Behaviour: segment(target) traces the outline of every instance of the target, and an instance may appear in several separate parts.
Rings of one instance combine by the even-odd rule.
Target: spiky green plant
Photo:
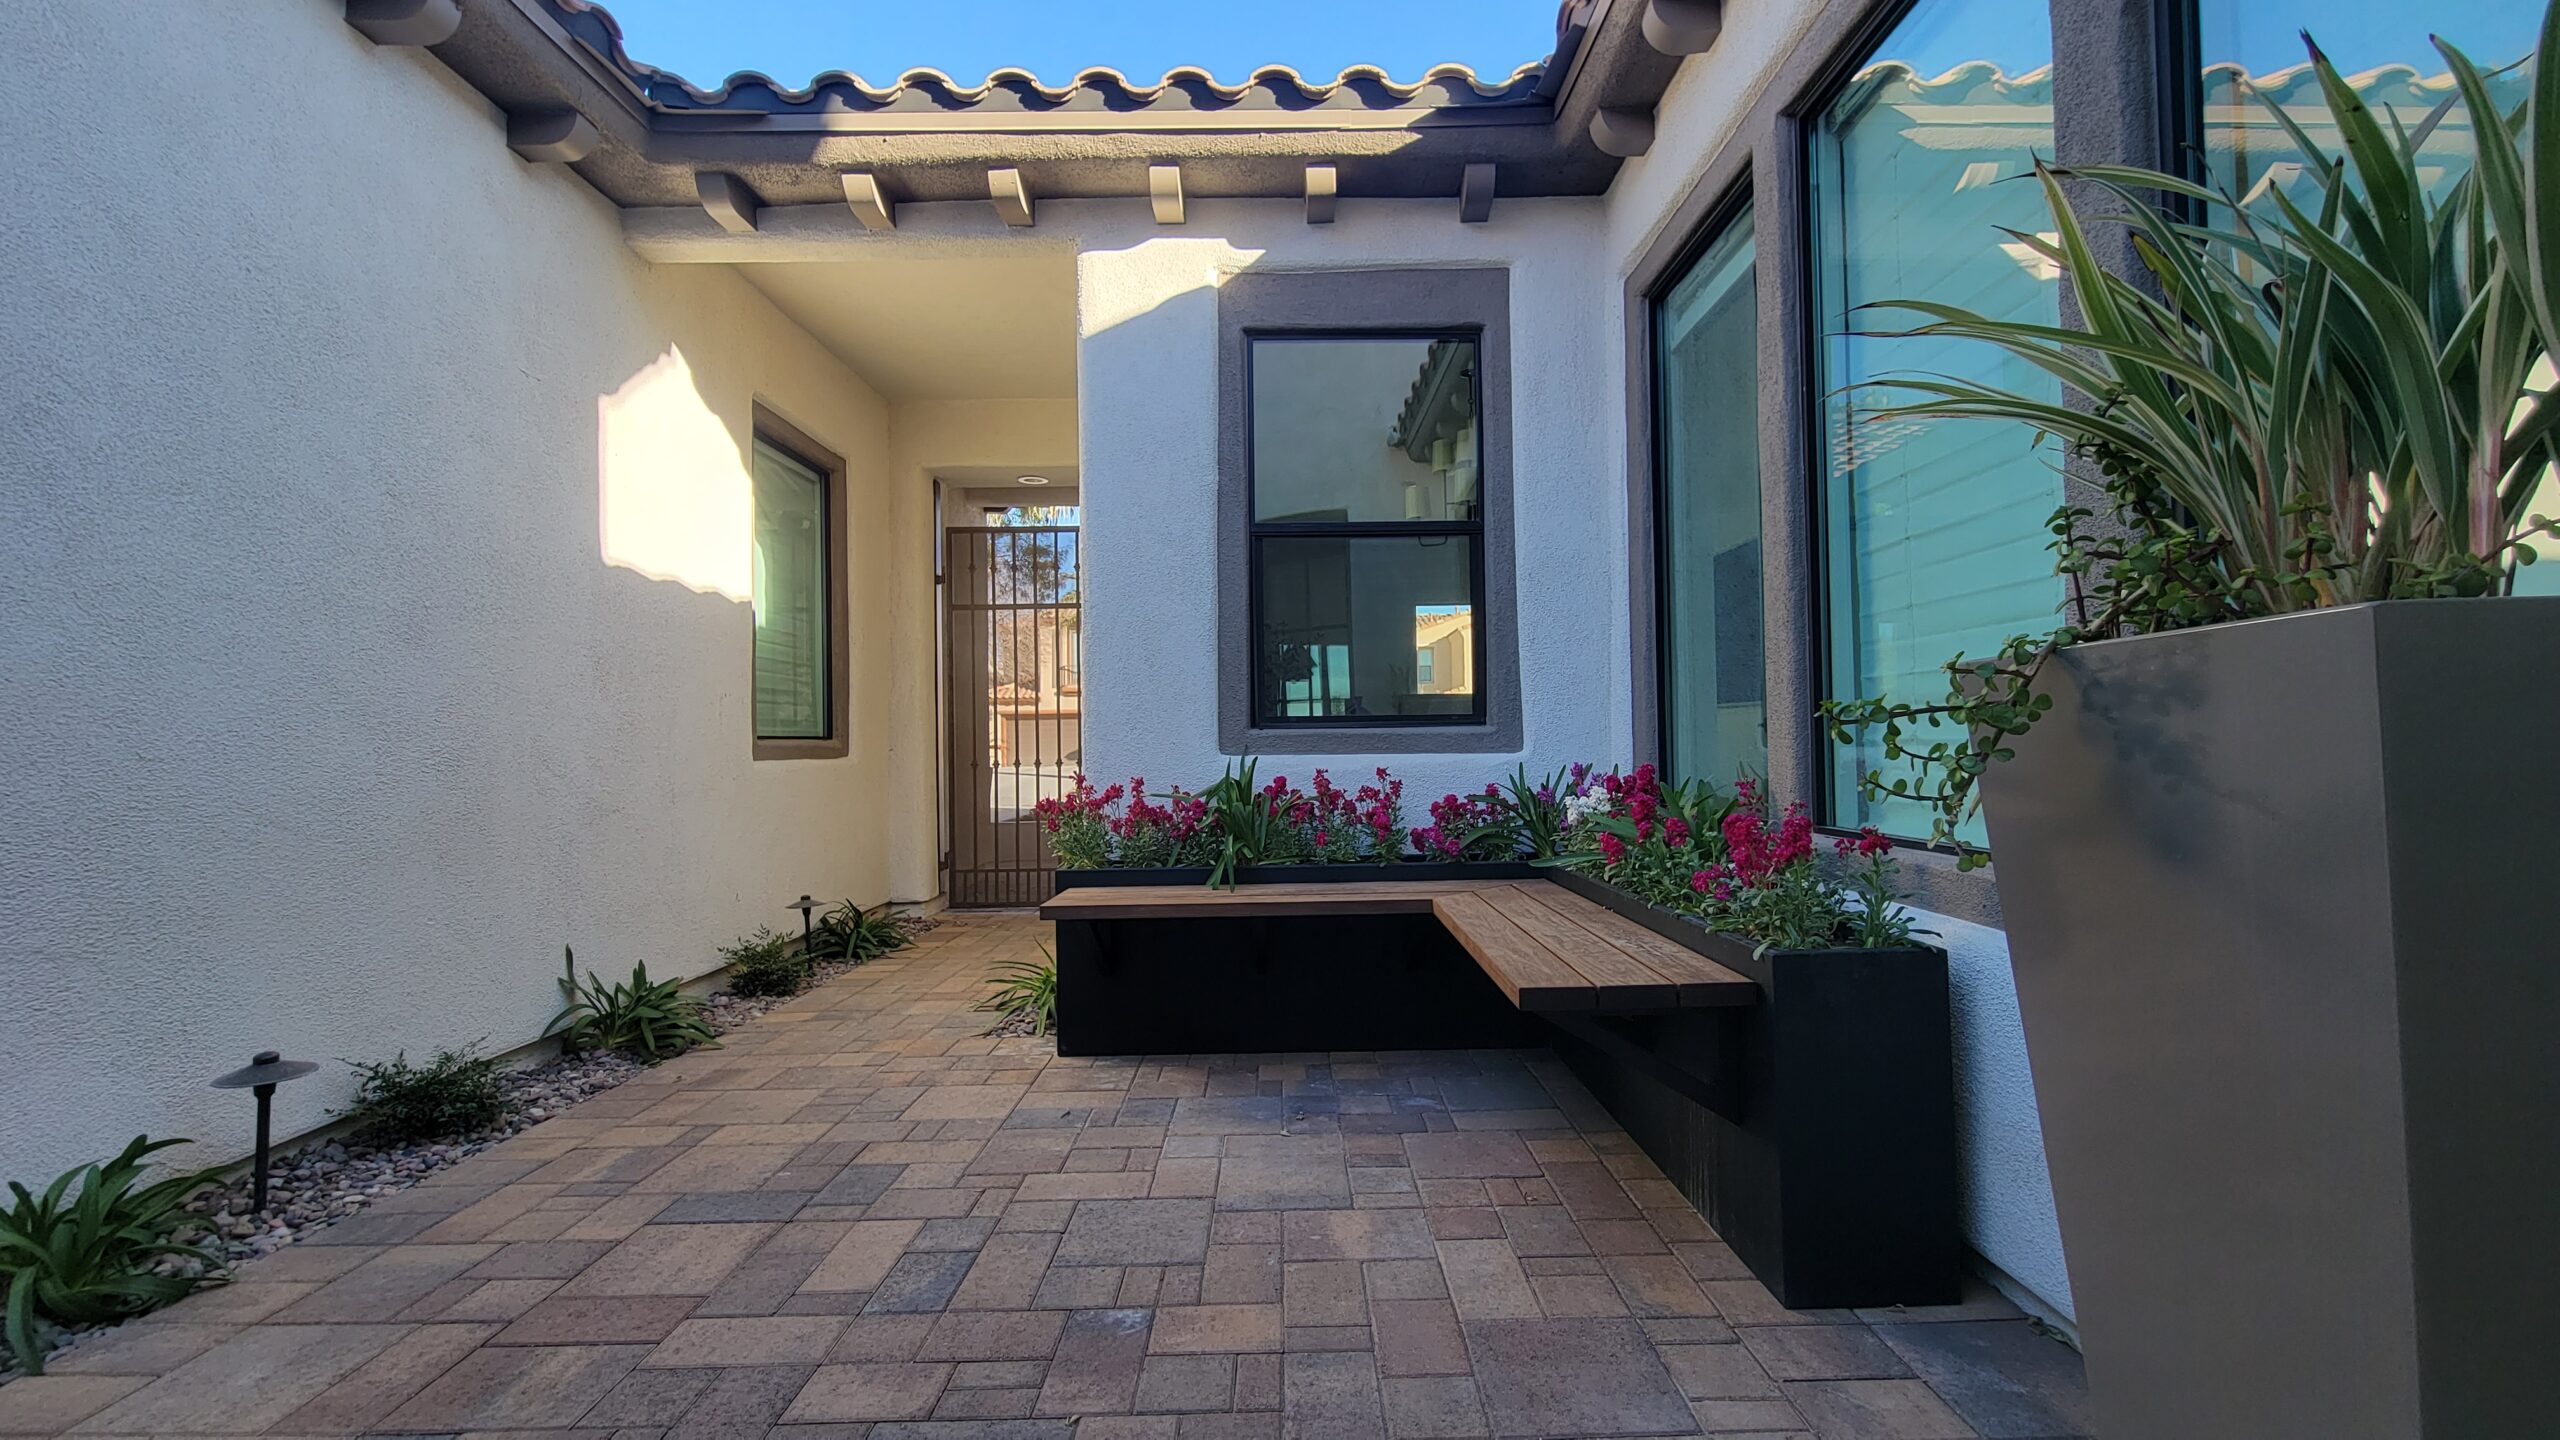
[[[1257,759],[1248,755],[1230,763],[1222,777],[1204,788],[1198,797],[1207,803],[1207,821],[1217,840],[1208,884],[1213,888],[1234,889],[1245,866],[1279,859],[1294,835],[1268,797],[1256,784]]]
[[[820,960],[839,960],[862,963],[913,944],[916,936],[928,923],[921,917],[895,914],[888,902],[866,908],[849,899],[830,910],[816,923],[811,936],[811,955]]]
[[[152,1140],[138,1135],[116,1158],[63,1173],[39,1197],[15,1181],[8,1186],[15,1203],[0,1219],[0,1282],[6,1285],[5,1336],[23,1375],[42,1375],[48,1329],[113,1322],[170,1303],[199,1285],[222,1278],[217,1257],[175,1237],[192,1222],[182,1204],[200,1189],[221,1182],[221,1167],[179,1174],[144,1183],[148,1155],[191,1142],[181,1139]],[[161,1273],[152,1267],[164,1257],[203,1260],[211,1270],[195,1275]]]
[[[992,965],[987,983],[993,992],[975,1007],[978,1011],[1000,1014],[999,1025],[1017,1016],[1029,1016],[1035,1035],[1048,1035],[1055,1027],[1057,995],[1057,976],[1053,957],[1044,945],[1040,963],[1026,960],[1000,961]]]
[[[2259,97],[2299,149],[2319,193],[2316,215],[2277,190],[2260,210],[2171,175],[2124,167],[2036,168],[2054,226],[2052,238],[2010,233],[2057,268],[2076,299],[2084,330],[2010,321],[1923,299],[1883,302],[1927,321],[1893,336],[1948,338],[1995,346],[2061,383],[2061,400],[1943,375],[1898,375],[1878,382],[1912,399],[1871,413],[1874,420],[1989,419],[2023,423],[2059,437],[2105,476],[2112,515],[2065,507],[2053,517],[2060,571],[2075,584],[2072,621],[2047,634],[2012,637],[1992,658],[1955,657],[1946,701],[1923,706],[1876,698],[1826,704],[1836,739],[1880,727],[1884,757],[1919,773],[1866,776],[1870,793],[1922,800],[1935,808],[1934,838],[1967,851],[1956,830],[1978,804],[1976,780],[2051,703],[2033,687],[2041,663],[2061,644],[2376,600],[2504,594],[2554,523],[2527,508],[2560,447],[2560,395],[2528,388],[2535,365],[2560,348],[2560,71],[2542,63],[2521,109],[2502,113],[2477,67],[2439,40],[2478,142],[2478,164],[2435,198],[2420,179],[2419,149],[2448,107],[2409,127],[2377,117],[2314,44],[2309,54],[2345,155],[2333,157],[2271,97]],[[2126,226],[2144,277],[2115,274],[2099,262],[2093,224]],[[2104,216],[2085,216],[2064,187],[2072,179],[2112,203]],[[2193,202],[2204,221],[2183,220],[2152,202],[2156,194]],[[2545,9],[2538,56],[2560,35],[2560,2]]]
[[[697,1001],[681,993],[679,981],[651,981],[643,964],[635,963],[629,982],[609,985],[591,971],[582,983],[575,968],[573,950],[564,946],[564,974],[558,982],[565,1004],[543,1033],[559,1035],[566,1051],[616,1050],[651,1064],[697,1047],[717,1043]]]

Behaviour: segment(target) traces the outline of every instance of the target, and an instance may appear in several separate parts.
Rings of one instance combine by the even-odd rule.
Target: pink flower
[[[1626,848],[1623,841],[1617,835],[1604,833],[1599,840],[1599,847],[1605,864],[1613,868],[1625,860]]]
[[[1665,820],[1663,830],[1664,837],[1667,844],[1674,848],[1687,847],[1691,837],[1690,828],[1683,819],[1673,816]]]

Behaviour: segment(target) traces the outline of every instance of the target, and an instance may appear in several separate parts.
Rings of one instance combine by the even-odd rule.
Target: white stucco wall
[[[562,944],[600,965],[688,975],[799,891],[882,899],[894,845],[931,842],[882,823],[888,642],[856,587],[850,760],[751,763],[744,445],[757,396],[847,459],[857,512],[886,476],[888,412],[870,389],[724,268],[650,266],[623,246],[616,211],[575,177],[515,160],[492,108],[419,52],[374,48],[344,24],[338,0],[243,0],[212,20],[114,0],[27,0],[0,9],[0,53],[49,92],[97,102],[0,106],[0,176],[21,203],[0,228],[0,813],[0,1178],[38,1180],[147,1130],[244,1148],[251,1106],[203,1083],[264,1046],[323,1061],[533,1037],[551,1015]],[[286,1134],[348,1098],[346,1070],[336,1065],[278,1097]],[[873,531],[854,527],[854,574],[886,570]]]
[[[1079,273],[1087,581],[1088,769],[1106,780],[1142,773],[1156,783],[1203,783],[1226,766],[1217,744],[1217,284],[1241,270],[1438,265],[1505,266],[1510,270],[1512,393],[1487,399],[1511,410],[1516,579],[1508,603],[1517,617],[1525,747],[1517,753],[1268,756],[1260,773],[1303,780],[1319,766],[1354,781],[1382,762],[1406,782],[1407,818],[1420,824],[1430,799],[1502,776],[1524,760],[1535,771],[1626,752],[1629,728],[1623,495],[1601,415],[1615,401],[1588,360],[1608,343],[1605,275],[1588,263],[1601,211],[1597,200],[1501,200],[1487,225],[1459,224],[1451,201],[1346,201],[1334,226],[1308,227],[1298,202],[1195,202],[1180,233],[1158,232],[1139,210],[1098,213],[1083,226]]]

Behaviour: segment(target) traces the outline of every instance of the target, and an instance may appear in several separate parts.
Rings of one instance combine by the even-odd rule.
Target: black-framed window
[[[1827,695],[1924,701],[1943,696],[1948,658],[1992,653],[2009,636],[2052,628],[2063,597],[2045,524],[2062,497],[2058,447],[2024,427],[1992,422],[1884,420],[1876,412],[1905,398],[1875,383],[1892,373],[1938,373],[2060,399],[2059,383],[1987,345],[1881,337],[1918,317],[1865,308],[1892,298],[1928,299],[2047,325],[2060,323],[2058,274],[2034,249],[2002,232],[2050,229],[2039,189],[2017,179],[2053,150],[2052,28],[2047,0],[1921,0],[1903,10],[1805,113],[1814,480],[1821,673]],[[1867,796],[1860,777],[1884,763],[1874,734],[1842,744],[1829,741],[1819,780],[1822,820],[1836,826],[1876,825],[1901,837],[1925,836],[1930,821],[1921,802]]]
[[[755,736],[758,740],[825,740],[834,736],[834,656],[830,478],[827,471],[760,434],[753,442],[753,700]]]
[[[1253,640],[1252,712],[1255,725],[1443,725],[1484,721],[1485,550],[1479,333],[1457,331],[1246,334],[1250,628]]]
[[[1651,298],[1655,413],[1655,592],[1661,764],[1674,778],[1729,784],[1740,774],[1767,774],[1758,340],[1754,211],[1745,199],[1722,208]]]

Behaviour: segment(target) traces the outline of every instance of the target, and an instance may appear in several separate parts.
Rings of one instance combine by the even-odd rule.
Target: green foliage
[[[767,926],[720,950],[728,964],[730,993],[744,997],[786,996],[799,993],[811,982],[816,958]]]
[[[1280,814],[1267,793],[1256,786],[1256,758],[1248,756],[1230,763],[1222,777],[1205,788],[1198,797],[1207,804],[1208,822],[1216,838],[1209,883],[1212,888],[1236,888],[1241,869],[1252,864],[1285,863],[1296,858],[1297,830]]]
[[[1497,832],[1510,838],[1512,851],[1534,861],[1554,859],[1566,853],[1568,820],[1564,802],[1572,783],[1569,772],[1557,771],[1533,780],[1521,764],[1495,794],[1486,796],[1500,816]]]
[[[809,951],[816,960],[861,963],[909,946],[925,923],[919,917],[894,914],[887,902],[867,909],[848,899],[824,914],[813,929]]]
[[[1873,698],[1825,704],[1835,738],[1880,728],[1884,755],[1902,774],[1865,776],[1870,793],[1919,799],[1934,809],[1933,839],[1958,848],[1967,869],[1986,861],[1956,834],[1978,805],[1977,780],[2051,705],[2034,681],[2054,649],[2070,644],[2376,600],[2503,595],[2556,523],[2525,508],[2547,467],[2560,457],[2560,395],[2527,388],[2535,363],[2560,349],[2560,68],[2540,63],[2525,107],[2501,115],[2476,66],[2439,40],[2478,141],[2477,165],[2437,198],[2426,193],[2419,149],[2455,100],[2411,129],[2377,117],[2314,44],[2310,54],[2344,157],[2330,155],[2272,99],[2261,97],[2321,187],[2316,215],[2276,190],[2259,210],[2170,175],[2122,167],[2038,168],[2055,238],[2011,233],[2063,273],[2086,330],[2004,321],[1929,300],[1887,302],[1928,321],[1902,334],[1991,344],[2063,385],[2065,402],[1937,374],[1881,382],[1916,399],[1874,413],[1883,424],[1923,417],[2013,420],[2057,436],[2104,475],[2110,514],[2067,508],[2053,517],[2058,569],[2073,585],[2072,621],[2045,635],[2013,637],[1988,659],[1954,658],[1946,699],[1932,705]],[[2112,203],[2097,223],[2125,227],[2147,276],[2141,282],[2105,270],[2066,179]],[[2153,195],[2178,197],[2208,219],[2186,223],[2150,203]],[[2559,0],[2545,8],[2538,56],[2560,35]]]
[[[1029,1015],[1035,1035],[1047,1035],[1055,1028],[1057,981],[1054,959],[1044,945],[1041,961],[999,961],[991,967],[987,983],[993,992],[975,1008],[982,1012],[996,1013],[1008,1020],[1018,1015]]]
[[[677,981],[652,982],[643,964],[635,963],[629,982],[609,985],[591,971],[581,984],[574,966],[574,953],[564,946],[564,975],[558,982],[565,1004],[543,1033],[559,1035],[566,1051],[615,1050],[652,1064],[702,1045],[716,1045],[713,1031],[703,1017],[701,1003],[682,994]]]
[[[148,1155],[189,1141],[138,1136],[116,1158],[62,1174],[38,1197],[14,1181],[9,1186],[15,1204],[0,1219],[0,1281],[6,1282],[5,1334],[22,1374],[42,1374],[48,1328],[106,1323],[142,1313],[182,1297],[208,1277],[156,1273],[153,1263],[169,1257],[214,1261],[206,1252],[175,1238],[192,1222],[181,1206],[197,1191],[222,1179],[219,1167],[144,1182]]]
[[[360,1079],[355,1103],[347,1113],[362,1117],[368,1130],[390,1140],[406,1142],[466,1134],[486,1128],[503,1118],[511,1107],[495,1058],[478,1054],[480,1041],[460,1048],[439,1051],[423,1064],[411,1066],[401,1051],[388,1063],[347,1062]]]

